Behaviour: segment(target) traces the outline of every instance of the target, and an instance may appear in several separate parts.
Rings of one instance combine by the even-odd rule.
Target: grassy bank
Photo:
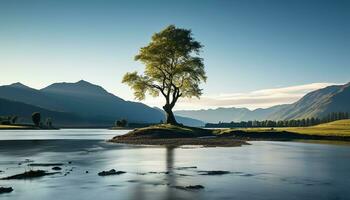
[[[276,133],[283,132],[287,132],[299,134],[303,135],[320,136],[346,137],[350,137],[350,119],[346,119],[348,120],[340,120],[328,123],[307,127],[292,127],[270,128],[247,128],[241,129],[243,128],[223,129],[217,130],[216,134],[220,134],[230,132],[237,130],[243,131],[249,133],[255,133],[276,132]]]
[[[31,126],[15,125],[0,125],[0,130],[29,130],[38,129],[36,128]]]
[[[340,120],[324,124],[322,124],[310,127],[305,127],[285,128],[281,130],[283,130],[296,133],[313,135],[332,136],[350,136],[350,120],[348,119],[346,120]]]
[[[31,125],[0,125],[0,130],[56,130],[59,129],[54,127],[52,128],[48,128],[38,127]]]

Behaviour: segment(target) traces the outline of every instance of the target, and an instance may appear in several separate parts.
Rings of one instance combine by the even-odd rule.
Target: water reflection
[[[176,186],[176,177],[173,170],[174,168],[174,153],[175,151],[173,147],[167,147],[166,150],[166,170],[167,174],[166,175],[166,179],[169,185],[170,186]],[[173,200],[177,199],[176,194],[175,194],[173,189],[170,187],[168,187],[166,191],[166,198],[165,196],[164,200]]]
[[[159,171],[159,174],[155,175],[157,176],[161,175],[164,176],[164,179],[160,185],[164,187],[164,191],[162,193],[159,198],[161,200],[175,200],[179,199],[175,190],[177,190],[172,187],[177,185],[176,179],[176,175],[174,171],[174,164],[175,158],[174,156],[175,152],[175,148],[173,147],[166,147],[165,150],[164,163],[165,161],[165,171]],[[147,199],[151,199],[153,200],[157,198],[153,197],[147,198],[148,197],[147,193],[147,189],[145,188],[147,181],[139,177],[138,178],[138,182],[133,188],[130,192],[131,192],[131,200]],[[158,183],[153,183],[156,184]]]

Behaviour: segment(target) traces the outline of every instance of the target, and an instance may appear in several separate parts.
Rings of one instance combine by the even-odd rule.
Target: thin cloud
[[[270,107],[276,105],[293,103],[300,99],[301,97],[310,92],[318,89],[326,87],[330,85],[335,85],[335,83],[312,83],[309,84],[278,88],[257,90],[255,91],[244,93],[218,94],[220,95],[207,95],[203,96],[199,99],[194,98],[190,99],[181,99],[177,104],[175,108],[177,110],[181,110],[183,109],[188,110],[205,109],[221,107],[245,107],[250,109],[263,108]],[[161,106],[163,103],[162,99],[157,98],[156,100],[151,101],[150,97],[147,103],[154,106]]]

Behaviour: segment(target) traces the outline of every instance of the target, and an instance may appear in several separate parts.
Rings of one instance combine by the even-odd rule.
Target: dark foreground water
[[[315,144],[292,142],[252,142],[253,145],[229,148],[201,148],[187,147],[172,149],[157,147],[140,147],[129,145],[111,144],[103,141],[117,134],[125,133],[125,131],[93,130],[61,130],[57,131],[0,131],[0,171],[0,178],[20,173],[30,169],[44,169],[52,172],[51,167],[30,167],[26,165],[30,162],[39,163],[64,163],[62,173],[30,180],[0,180],[0,186],[10,186],[15,189],[12,193],[0,194],[0,199],[42,200],[55,199],[63,200],[118,199],[147,199],[151,200],[184,199],[236,199],[240,200],[265,199],[287,200],[320,199],[328,199],[341,200],[350,199],[350,145]],[[112,168],[128,172],[125,174],[106,177],[101,177],[96,174],[103,170],[108,170]],[[203,185],[205,189],[197,191],[188,191],[179,189],[174,186]],[[201,175],[200,171],[225,170],[232,173],[223,175]],[[194,166],[198,168],[181,168]]]

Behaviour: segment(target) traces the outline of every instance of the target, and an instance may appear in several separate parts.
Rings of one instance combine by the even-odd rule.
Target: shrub
[[[41,116],[39,112],[34,112],[32,115],[32,120],[35,126],[39,127],[41,119]]]

